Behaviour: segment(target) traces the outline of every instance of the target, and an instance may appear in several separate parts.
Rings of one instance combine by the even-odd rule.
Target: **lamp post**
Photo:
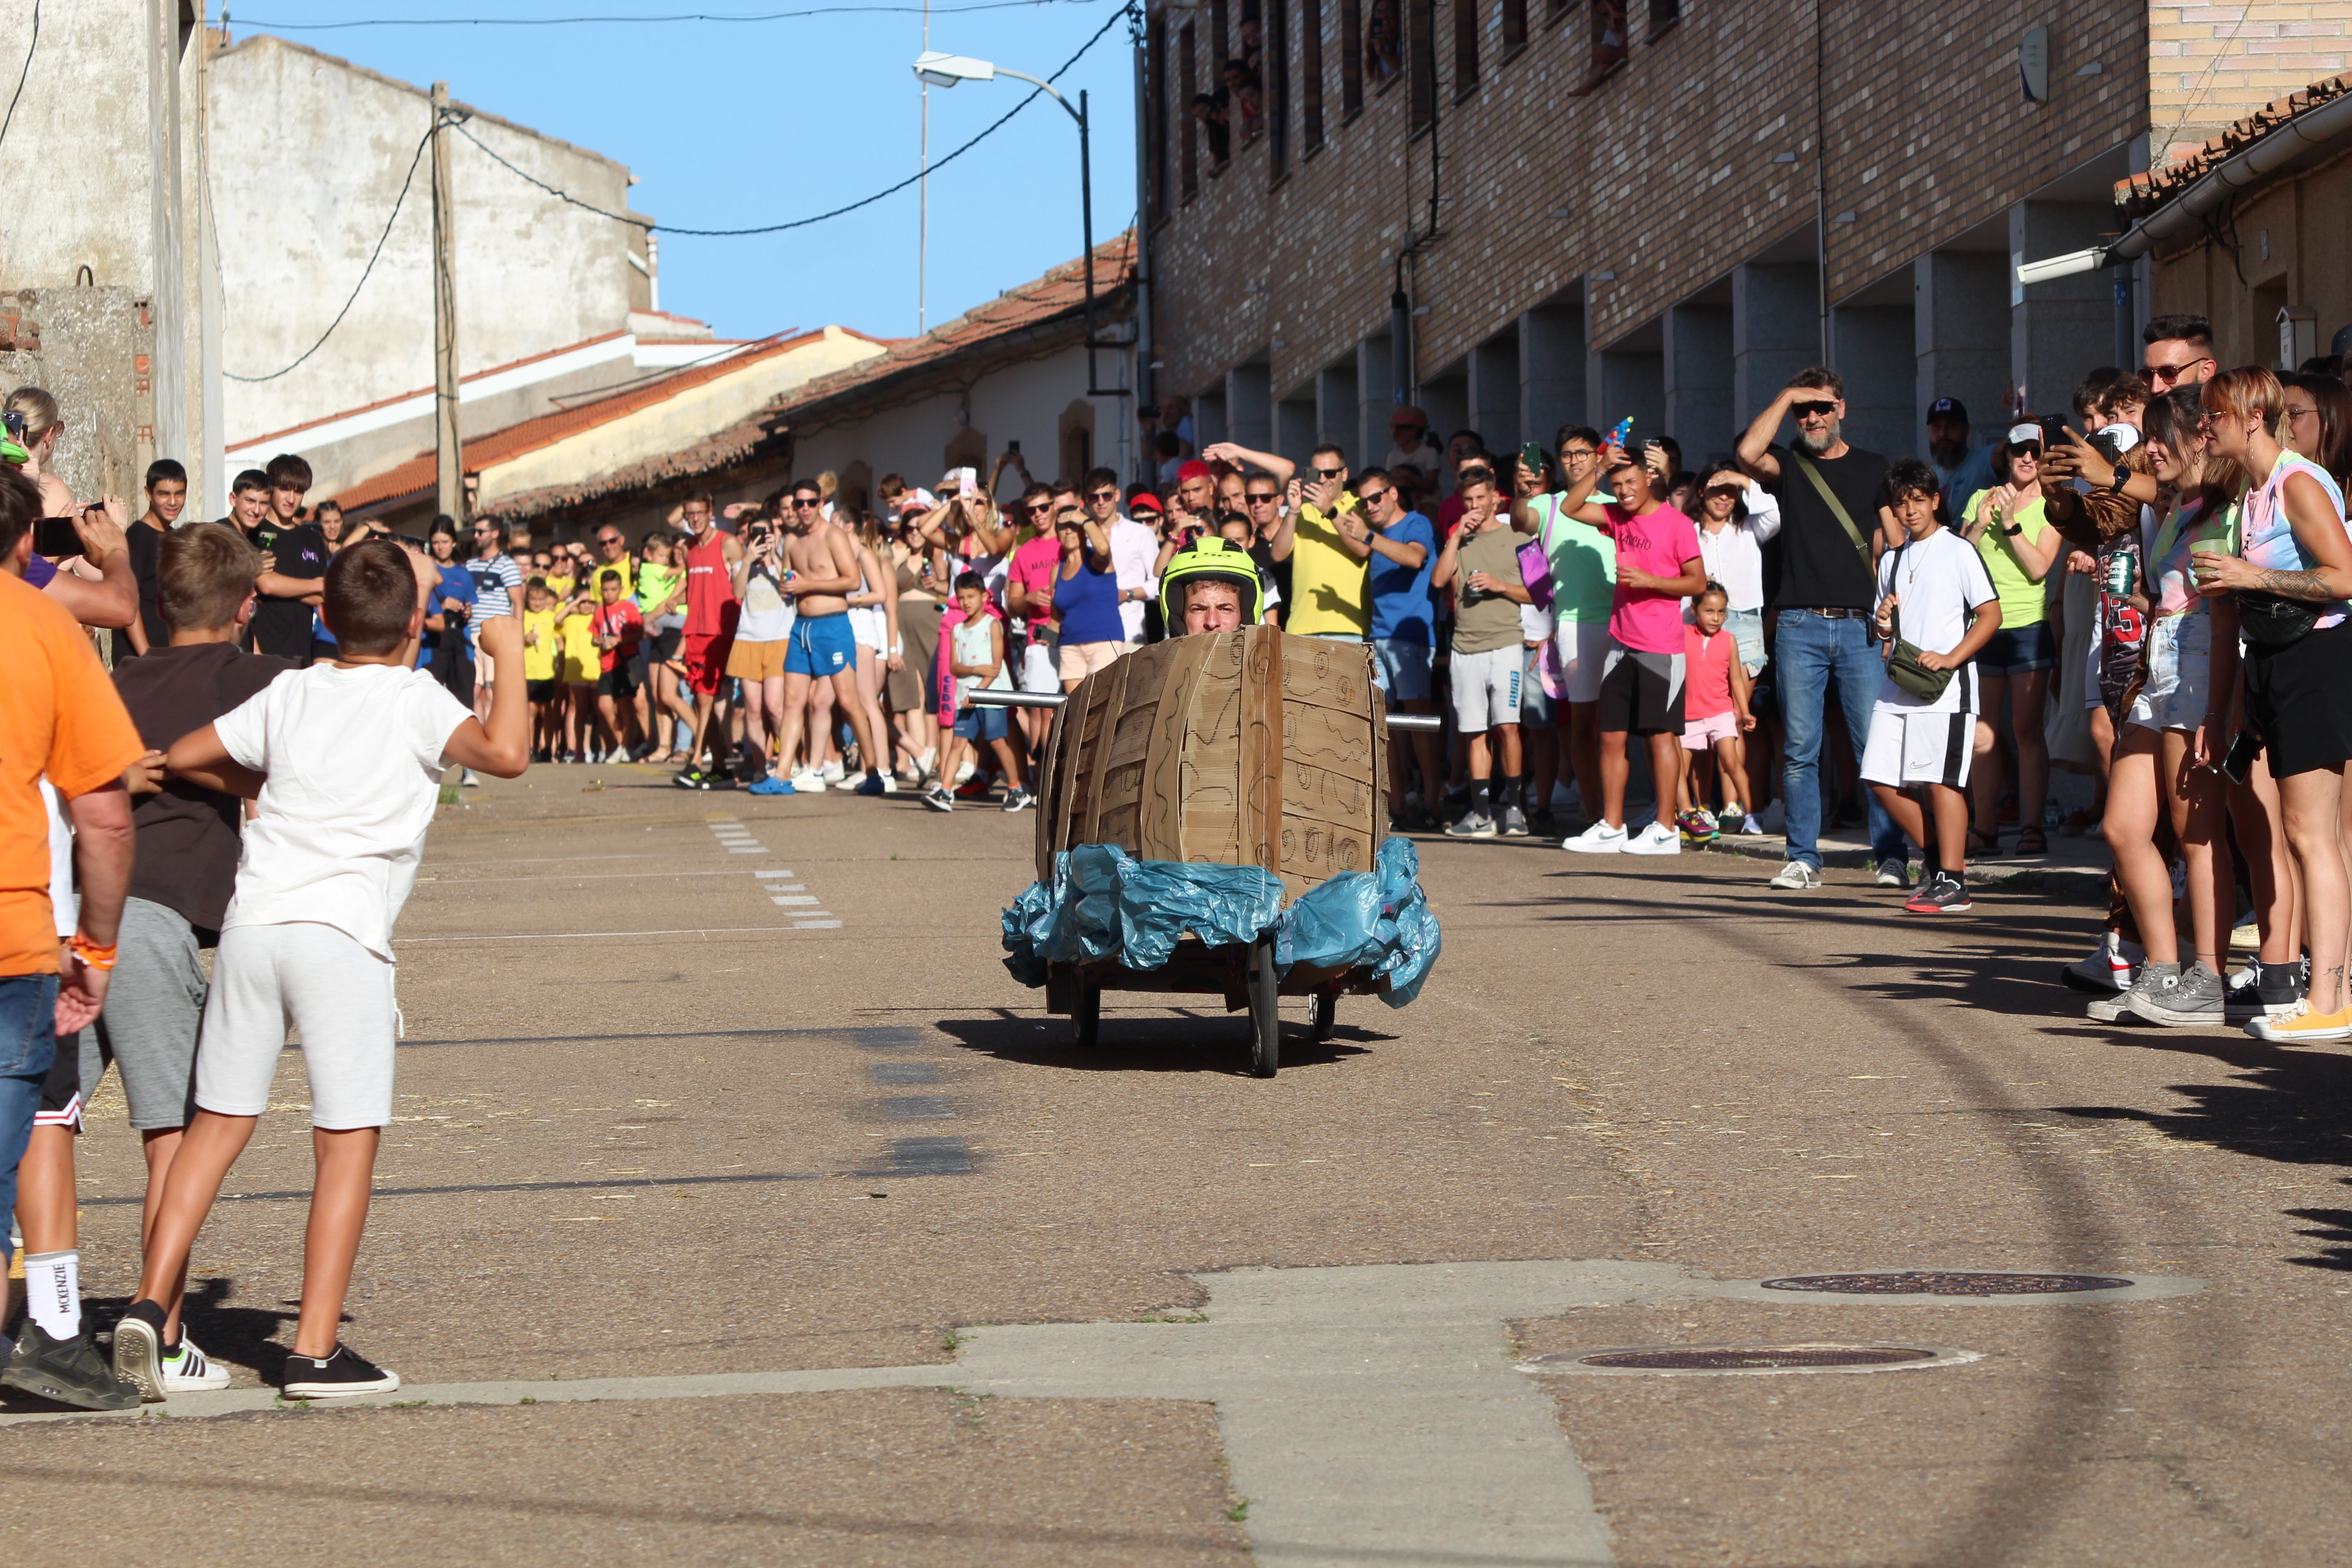
[[[983,60],[926,50],[913,62],[912,70],[925,85],[949,89],[963,81],[989,82],[1001,76],[1026,82],[1051,96],[1072,118],[1078,131],[1080,158],[1084,284],[1084,342],[1087,358],[1088,395],[1123,396],[1129,393],[1125,388],[1104,389],[1096,385],[1094,261],[1092,252],[1090,158],[1087,94],[1082,89],[1075,107],[1047,80]]]

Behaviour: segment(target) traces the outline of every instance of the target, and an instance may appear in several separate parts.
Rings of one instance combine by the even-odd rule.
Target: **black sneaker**
[[[0,1373],[0,1385],[79,1409],[110,1411],[136,1408],[142,1402],[142,1391],[133,1384],[116,1376],[86,1332],[63,1340],[55,1339],[29,1316],[23,1324],[5,1371]]]
[[[712,786],[712,776],[699,767],[690,766],[673,776],[672,783],[678,787],[690,790],[709,790]]]
[[[1966,912],[1973,907],[1964,882],[1948,872],[1937,870],[1930,877],[1926,878],[1904,907],[1908,912],[1931,914]]]
[[[164,1312],[157,1302],[143,1300],[135,1301],[117,1322],[113,1338],[113,1372],[118,1378],[131,1384],[148,1401],[161,1401],[167,1397],[163,1378]]]
[[[2261,1017],[2279,1017],[2288,1014],[2305,991],[2301,980],[2301,966],[2266,965],[2257,957],[2250,960],[2245,981],[2229,987],[2223,1000],[2223,1017],[2227,1023],[2242,1025]]]
[[[398,1390],[402,1384],[398,1374],[377,1367],[339,1342],[329,1357],[321,1359],[289,1354],[285,1364],[282,1391],[287,1399],[304,1399],[387,1393]]]

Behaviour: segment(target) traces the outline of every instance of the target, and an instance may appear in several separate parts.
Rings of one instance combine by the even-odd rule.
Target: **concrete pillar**
[[[1353,362],[1323,370],[1316,377],[1316,442],[1339,446],[1346,454],[1351,468],[1377,462],[1380,453],[1376,450],[1367,458],[1360,434],[1359,376]]]
[[[1195,436],[1194,449],[1196,453],[1212,444],[1231,438],[1227,416],[1227,398],[1222,382],[1217,388],[1197,394],[1192,398]]]
[[[1732,270],[1733,419],[1741,428],[1774,399],[1793,373],[1822,362],[1817,269],[1810,263],[1747,264]]]
[[[1468,358],[1468,424],[1481,434],[1490,452],[1499,457],[1515,452],[1521,440],[1520,395],[1521,369],[1518,336],[1515,328],[1474,347]]]
[[[1662,388],[1664,427],[1682,446],[1685,463],[1695,467],[1712,458],[1728,457],[1737,439],[1732,410],[1733,368],[1731,309],[1727,306],[1687,304],[1672,307],[1663,318]]]
[[[1663,353],[1658,350],[1614,349],[1588,353],[1587,405],[1592,424],[1606,437],[1618,421],[1630,415],[1635,422],[1630,439],[1637,446],[1644,438],[1666,433]]]
[[[1307,469],[1310,454],[1317,441],[1317,407],[1311,382],[1298,392],[1278,402],[1275,408],[1275,444],[1268,449],[1291,460],[1302,473]]]
[[[1269,450],[1274,440],[1273,403],[1269,366],[1263,362],[1232,368],[1225,375],[1225,407],[1226,438],[1255,450]]]
[[[1906,351],[1915,342],[1914,310],[1906,305],[1833,306],[1832,324],[1836,367],[1845,381],[1847,411],[1843,433],[1850,443],[1889,458],[1922,454],[1925,450],[1924,412],[1915,417],[1916,360]]]
[[[2010,339],[2011,379],[2024,390],[2027,411],[2036,415],[2068,412],[2074,388],[2084,371],[2108,362],[2114,347],[2114,308],[2111,279],[2102,270],[2026,287],[2016,285],[2014,270],[2010,273],[2011,327]],[[2010,265],[2088,248],[2115,226],[2111,208],[2096,204],[2023,202],[2010,208]]]
[[[1969,414],[1974,441],[1995,437],[2008,426],[2002,401],[2009,386],[2008,312],[2004,257],[1995,253],[1939,251],[1924,254],[1914,261],[1914,320],[1916,366],[1912,419],[1923,440],[1927,409],[1937,397],[1958,397]]]
[[[1583,310],[1580,304],[1537,307],[1518,317],[1521,439],[1541,441],[1549,451],[1560,426],[1585,421],[1584,379],[1580,372],[1584,357]]]
[[[1391,445],[1387,424],[1393,406],[1392,347],[1389,334],[1385,332],[1361,340],[1357,346],[1355,380],[1358,402],[1356,426],[1357,467],[1380,466]]]
[[[1431,432],[1441,444],[1449,441],[1454,432],[1468,426],[1469,417],[1468,380],[1466,361],[1458,361],[1422,383],[1421,405],[1431,417]]]

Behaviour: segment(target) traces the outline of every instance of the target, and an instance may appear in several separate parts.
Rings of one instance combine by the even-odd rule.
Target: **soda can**
[[[2126,549],[2110,554],[2105,563],[2104,588],[2111,596],[2121,597],[2129,595],[2133,590],[2136,574],[2136,562],[2131,552]]]

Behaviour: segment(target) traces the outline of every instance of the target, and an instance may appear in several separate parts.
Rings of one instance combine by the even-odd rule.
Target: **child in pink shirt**
[[[1729,596],[1722,584],[1711,582],[1694,602],[1694,623],[1685,626],[1685,721],[1678,825],[1685,840],[1705,844],[1719,835],[1719,820],[1706,805],[1715,792],[1714,773],[1720,772],[1725,799],[1720,822],[1740,819],[1744,830],[1746,815],[1735,797],[1738,781],[1746,777],[1744,735],[1758,722],[1749,709],[1750,684],[1733,634],[1726,628]]]

